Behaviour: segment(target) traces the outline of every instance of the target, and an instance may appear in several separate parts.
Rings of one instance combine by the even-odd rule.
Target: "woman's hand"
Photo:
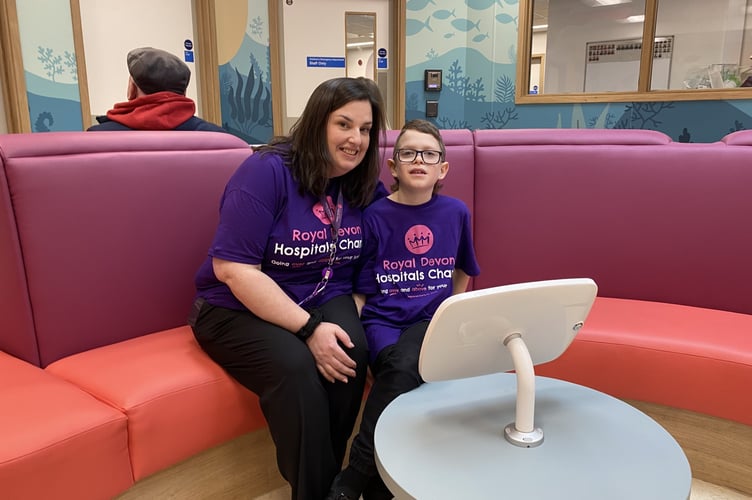
[[[348,355],[338,342],[349,348],[355,347],[348,334],[337,324],[326,322],[321,322],[312,335],[305,341],[314,357],[319,372],[330,382],[340,381],[344,383],[348,383],[348,377],[354,377],[356,364]]]

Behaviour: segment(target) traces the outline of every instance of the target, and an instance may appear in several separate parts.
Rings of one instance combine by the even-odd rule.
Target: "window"
[[[516,101],[520,103],[662,101],[752,98],[752,0],[569,0],[520,0]]]

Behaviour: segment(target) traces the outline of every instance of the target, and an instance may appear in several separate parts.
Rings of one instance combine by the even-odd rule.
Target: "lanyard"
[[[297,304],[300,306],[323,291],[329,280],[333,275],[333,265],[335,260],[340,227],[344,210],[343,197],[342,189],[340,188],[338,193],[337,200],[333,210],[325,196],[322,196],[320,201],[323,209],[329,221],[331,239],[330,252],[327,265],[322,271],[322,278],[315,286],[313,292]]]

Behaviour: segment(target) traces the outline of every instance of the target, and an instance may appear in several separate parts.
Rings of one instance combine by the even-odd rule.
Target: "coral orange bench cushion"
[[[27,499],[92,500],[110,498],[131,486],[133,481],[128,453],[128,439],[125,415],[69,383],[59,379],[28,363],[0,351],[0,393],[2,397],[0,416],[2,435],[0,442],[0,497],[8,499]]]
[[[49,373],[73,383],[127,415],[129,443],[134,477],[136,481],[221,443],[266,425],[259,408],[258,398],[233,380],[200,349],[189,327],[185,326],[120,342],[67,357],[50,364],[46,369]]]
[[[596,389],[618,397],[667,405],[752,425],[752,400],[749,396],[752,385],[752,315],[657,302],[598,297],[583,327],[568,350],[559,359],[536,367],[536,374],[564,379]]]

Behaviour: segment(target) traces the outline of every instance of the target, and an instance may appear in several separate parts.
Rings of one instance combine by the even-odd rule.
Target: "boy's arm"
[[[455,268],[452,277],[452,283],[453,287],[452,291],[452,295],[454,295],[465,292],[469,283],[470,277],[463,271],[461,269]]]
[[[365,303],[365,294],[359,293],[353,293],[353,299],[355,303],[359,317],[361,315],[362,309]]]

